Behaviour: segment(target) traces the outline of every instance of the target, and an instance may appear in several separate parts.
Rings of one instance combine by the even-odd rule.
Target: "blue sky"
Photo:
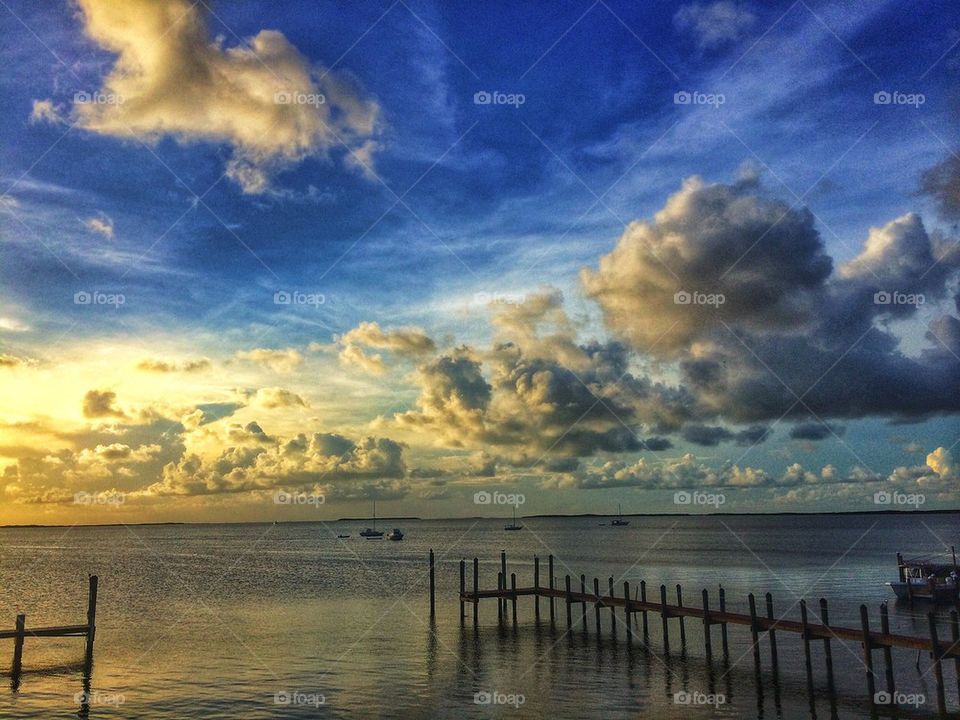
[[[776,476],[797,461],[816,474],[831,464],[843,475],[868,462],[876,476],[914,467],[910,480],[930,483],[923,456],[957,442],[956,410],[948,406],[903,426],[895,411],[830,408],[840,432],[801,447],[781,427],[755,447],[685,442],[682,425],[747,426],[727,408],[662,427],[638,410],[623,425],[634,434],[672,436],[668,457],[634,450],[575,452],[581,476],[563,479],[547,469],[518,474],[518,447],[480,434],[437,442],[436,430],[391,427],[395,414],[420,412],[429,389],[415,368],[433,360],[391,336],[366,347],[383,355],[390,372],[362,373],[343,356],[343,336],[367,321],[384,329],[420,328],[439,356],[463,344],[478,352],[517,328],[517,319],[495,320],[500,309],[513,314],[516,299],[560,290],[567,333],[578,342],[628,342],[630,372],[682,388],[682,368],[704,345],[667,357],[638,346],[615,305],[585,291],[581,268],[596,269],[634,220],[651,220],[692,175],[712,184],[748,187],[749,198],[799,214],[805,207],[834,272],[860,255],[870,231],[914,212],[942,258],[943,276],[916,311],[869,320],[900,341],[899,352],[917,358],[929,344],[928,324],[942,314],[955,315],[955,226],[934,195],[921,192],[924,174],[956,152],[959,13],[950,2],[925,2],[921,9],[894,2],[494,3],[466,6],[412,1],[353,4],[222,2],[172,8],[173,16],[127,28],[94,0],[75,5],[10,2],[0,13],[4,36],[2,143],[2,350],[10,358],[9,381],[23,388],[46,372],[64,380],[56,399],[19,390],[6,406],[8,476],[24,498],[70,487],[16,468],[47,436],[23,431],[24,423],[70,425],[70,437],[54,450],[78,454],[103,444],[104,423],[121,439],[155,415],[180,423],[185,409],[211,403],[238,404],[238,413],[203,422],[208,438],[181,424],[162,458],[177,464],[193,451],[206,460],[232,448],[228,425],[259,422],[276,441],[299,432],[394,438],[405,444],[404,467],[385,488],[380,478],[344,471],[344,504],[381,492],[426,514],[466,514],[458,487],[473,488],[455,459],[490,455],[513,470],[493,473],[491,483],[518,484],[534,497],[555,485],[574,489],[541,510],[606,507],[618,492],[668,510],[640,481],[598,493],[582,488],[586,469],[645,457],[668,464],[689,454],[712,468],[744,462]],[[324,125],[302,140],[310,115],[278,116],[268,131],[258,124],[273,108],[237,105],[236,96],[289,71],[308,73],[295,87],[324,91]],[[67,478],[76,487],[137,493],[161,481],[162,461]],[[178,362],[208,357],[210,373],[164,373],[164,385],[146,389],[135,358],[150,355]],[[280,386],[305,400],[277,419],[255,415],[250,392]],[[236,357],[252,348],[291,349],[303,358],[282,374]],[[92,390],[109,390],[132,405],[120,414],[80,415],[81,399]],[[164,512],[219,518],[223,501],[207,496]],[[82,106],[75,95],[120,88],[131,96],[121,105]],[[76,292],[122,294],[123,306],[96,308],[73,302]],[[291,478],[266,472],[229,496],[268,490]],[[804,509],[830,505],[851,486],[826,483]],[[765,489],[745,492],[744,508],[784,509]],[[277,305],[278,290],[322,296],[323,304]],[[950,506],[954,468],[937,476],[937,502]],[[522,97],[522,104],[476,104],[482,92]],[[152,492],[146,514],[182,491]],[[437,480],[425,488],[410,480],[416,467]],[[949,383],[957,376],[949,354],[938,360]],[[70,512],[50,501],[38,513]],[[894,103],[877,104],[877,93],[893,93]],[[256,504],[229,511],[259,515]]]

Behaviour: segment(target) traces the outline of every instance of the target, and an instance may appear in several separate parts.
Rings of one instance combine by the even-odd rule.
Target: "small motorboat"
[[[387,539],[393,541],[402,541],[404,536],[402,532],[399,528],[393,528],[387,535]]]
[[[942,558],[918,558],[906,560],[899,552],[897,556],[898,570],[898,580],[887,583],[899,600],[908,602],[923,601],[935,604],[953,604],[960,598],[957,568],[955,556],[953,562],[944,562]]]
[[[517,524],[516,519],[516,507],[514,507],[513,514],[513,520],[511,524],[504,527],[504,530],[509,531],[516,531],[520,530],[524,527]]]
[[[628,526],[630,522],[623,520],[622,516],[621,507],[618,503],[618,517],[611,521],[610,525],[619,527]]]
[[[345,539],[350,538],[350,535],[348,534],[338,534],[337,537],[339,539]]]

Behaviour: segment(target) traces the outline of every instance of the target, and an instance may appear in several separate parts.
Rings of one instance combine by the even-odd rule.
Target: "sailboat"
[[[505,526],[504,530],[510,531],[514,531],[521,530],[523,526],[518,525],[516,521],[516,507],[514,507],[513,512],[513,520],[512,524]]]
[[[622,516],[621,507],[618,503],[618,518],[611,521],[611,526],[629,526],[629,521],[623,520]]]
[[[374,498],[373,503],[373,528],[368,527],[359,533],[361,537],[369,539],[380,539],[384,536],[384,532],[376,530],[376,503]]]

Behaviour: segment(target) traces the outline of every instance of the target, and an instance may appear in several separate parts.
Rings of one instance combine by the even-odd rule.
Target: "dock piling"
[[[582,613],[581,622],[583,631],[586,632],[587,628],[586,588],[586,583],[585,574],[580,574],[580,592],[582,597],[581,606]]]
[[[642,610],[642,627],[644,643],[648,642],[649,635],[648,628],[648,613],[646,609]],[[640,585],[640,598],[645,607],[647,601],[646,588],[646,584],[644,580],[641,580]]]
[[[750,619],[750,627],[753,653],[756,671],[758,675],[761,670],[761,658],[759,644],[759,636],[755,597],[752,592],[748,596]]]
[[[725,660],[729,658],[728,638],[727,631],[727,622],[725,621],[721,623],[721,633],[722,651]],[[726,613],[725,591],[721,584],[719,587],[719,609],[721,614]]]
[[[15,623],[16,634],[14,640],[14,649],[12,667],[12,675],[15,680],[19,679],[21,672],[23,647],[25,635],[25,614],[17,614]]]
[[[594,602],[595,617],[596,633],[599,640],[601,632],[601,610],[602,604],[600,598],[599,583],[599,579],[595,577],[593,581],[595,601]]]
[[[534,556],[534,582],[535,596],[534,594],[535,602],[535,620],[539,625],[540,619],[540,565],[539,556]]]
[[[680,634],[681,646],[684,650],[686,646],[685,621],[684,616],[680,614],[679,618]],[[679,583],[676,585],[677,605],[679,607],[683,607],[682,594],[682,589]]]
[[[934,613],[930,612],[928,615],[928,620],[936,685],[938,712],[941,717],[946,717],[946,705],[942,666],[942,649],[938,640],[936,620]]]
[[[835,694],[831,642],[831,638],[828,636],[823,639],[825,662],[829,692],[831,697]],[[824,626],[829,628],[829,623],[828,604],[826,598],[820,598],[820,607],[821,621]]]
[[[435,556],[432,547],[429,551],[429,587],[430,615],[431,619],[435,619]]]
[[[548,557],[549,586],[550,590],[554,590],[555,586],[554,563],[554,557],[551,553]],[[555,624],[555,607],[553,594],[551,594],[549,601],[550,622],[552,628]]]
[[[702,591],[703,623],[705,652],[709,660],[712,654],[711,633],[710,627],[709,594],[705,587]]]
[[[612,603],[610,606],[610,621],[611,635],[615,640],[617,636],[616,623],[616,607]],[[609,577],[608,584],[608,593],[610,598],[614,598],[614,581],[613,577]]]
[[[511,580],[511,594],[512,616],[513,625],[517,625],[517,595],[516,574],[512,572],[510,576]]]
[[[872,652],[872,643],[870,635],[869,626],[868,614],[866,605],[861,605],[860,610],[865,671],[867,683],[869,699],[872,706],[875,702],[875,678],[873,669]]]
[[[772,624],[768,629],[768,634],[770,646],[771,660],[772,669],[775,677],[778,675],[778,656],[776,634]],[[767,616],[772,623],[776,621],[775,620],[772,594],[767,592],[765,597]]]
[[[626,638],[628,645],[632,643],[632,630],[631,607],[631,599],[629,583],[628,581],[624,581],[623,587],[624,595],[624,617]]]
[[[465,605],[464,596],[466,588],[465,585],[465,560],[461,558],[459,565],[459,580],[460,602],[460,620],[462,626],[465,620]]]
[[[479,604],[479,562],[477,556],[473,560],[473,587],[474,591],[473,614],[473,622],[474,626],[478,626]]]
[[[950,613],[953,649],[957,649],[960,644],[960,620],[958,620],[958,612],[955,610]],[[960,656],[954,656],[955,674],[958,685],[958,701],[960,701]]]
[[[666,597],[666,586],[662,583],[660,587],[661,609],[661,614],[663,637],[664,652],[669,655],[669,632],[668,617]]]
[[[885,670],[885,678],[886,690],[892,697],[895,691],[894,682],[894,677],[892,661],[892,648],[888,645],[883,645],[883,651]],[[880,615],[881,631],[884,635],[888,635],[890,631],[888,609],[886,602],[880,604]]]
[[[566,623],[568,632],[572,628],[571,599],[571,583],[570,576],[568,573],[565,577],[565,593],[566,615]]]

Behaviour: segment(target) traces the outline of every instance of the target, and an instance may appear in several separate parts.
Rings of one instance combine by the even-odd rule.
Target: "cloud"
[[[88,418],[115,417],[122,418],[127,415],[120,409],[115,406],[116,396],[115,392],[107,390],[90,390],[85,395],[83,401],[83,415]]]
[[[199,358],[191,360],[176,361],[153,358],[145,358],[138,362],[136,368],[141,371],[158,373],[191,372],[196,372],[209,369],[211,365],[209,358]]]
[[[337,483],[360,481],[377,483],[385,480],[403,478],[406,473],[402,444],[385,438],[367,437],[357,440],[331,433],[316,433],[310,436],[302,433],[286,440],[275,440],[263,447],[243,446],[227,448],[214,458],[205,459],[195,454],[188,455],[179,462],[165,465],[160,480],[144,490],[142,494],[157,496],[229,493],[305,484],[332,490]]]
[[[683,427],[681,434],[684,440],[698,445],[712,447],[722,442],[735,441],[738,445],[749,446],[761,443],[767,439],[769,431],[766,427],[758,425],[749,427],[741,431],[733,432],[726,428],[719,426],[710,426],[699,424],[690,424]]]
[[[32,103],[31,113],[28,120],[30,124],[46,123],[51,124],[60,124],[66,122],[60,109],[56,107],[52,101],[48,99],[40,100],[34,99]]]
[[[258,388],[254,399],[255,403],[261,407],[269,409],[296,407],[309,407],[309,404],[300,395],[285,389],[277,387]]]
[[[276,372],[285,373],[291,372],[304,362],[302,354],[294,348],[279,349],[255,348],[248,351],[239,351],[235,354],[238,359],[253,362],[269,368]]]
[[[7,354],[0,354],[0,368],[15,368],[32,366],[34,362],[27,358],[20,357]]]
[[[342,365],[359,367],[372,374],[381,375],[386,372],[387,366],[381,354],[367,354],[363,348],[370,348],[387,351],[401,358],[418,358],[435,350],[435,343],[422,329],[411,327],[385,331],[375,322],[361,322],[358,326],[339,337],[337,341],[340,346],[339,359]]]
[[[756,16],[743,6],[729,0],[718,0],[711,3],[693,3],[682,6],[674,16],[674,23],[678,30],[689,32],[694,36],[701,49],[713,49],[737,40],[744,36],[756,22]]]
[[[109,0],[78,0],[87,36],[117,58],[98,91],[74,103],[73,110],[81,126],[88,131],[128,139],[132,134],[149,142],[169,135],[184,143],[201,141],[228,144],[232,149],[226,172],[247,194],[268,192],[273,175],[310,157],[326,157],[333,150],[359,153],[369,164],[377,147],[371,142],[378,129],[379,105],[363,96],[348,75],[312,65],[279,31],[265,30],[232,46],[210,37],[202,10],[187,0],[113,2]]]
[[[915,318],[921,303],[932,306],[946,297],[960,267],[960,248],[926,232],[919,216],[911,213],[871,229],[860,253],[835,271],[810,214],[765,197],[755,178],[713,186],[693,177],[650,220],[631,223],[611,253],[580,275],[585,291],[600,305],[606,327],[641,356],[677,365],[681,378],[678,388],[693,398],[686,406],[696,418],[721,417],[731,422],[752,423],[786,417],[855,418],[868,416],[919,417],[960,411],[960,395],[943,391],[960,383],[960,320],[950,315],[935,315],[927,327],[928,346],[908,357],[889,321]]]
[[[951,220],[960,219],[960,159],[956,155],[950,154],[941,162],[925,171],[922,176],[920,185],[921,192],[926,194],[933,198],[941,215],[945,218]]]
[[[25,332],[31,330],[30,326],[14,318],[6,317],[0,317],[0,331],[15,332]]]
[[[84,226],[92,232],[99,234],[108,239],[113,239],[114,235],[114,224],[112,219],[104,213],[98,211],[97,215],[83,220]]]
[[[939,447],[931,453],[926,456],[926,465],[935,473],[943,479],[956,477],[958,468],[954,464],[951,452],[943,447]]]
[[[789,436],[793,439],[816,441],[822,440],[832,436],[841,436],[846,428],[829,423],[813,422],[807,423],[800,423],[793,426],[790,431]]]

